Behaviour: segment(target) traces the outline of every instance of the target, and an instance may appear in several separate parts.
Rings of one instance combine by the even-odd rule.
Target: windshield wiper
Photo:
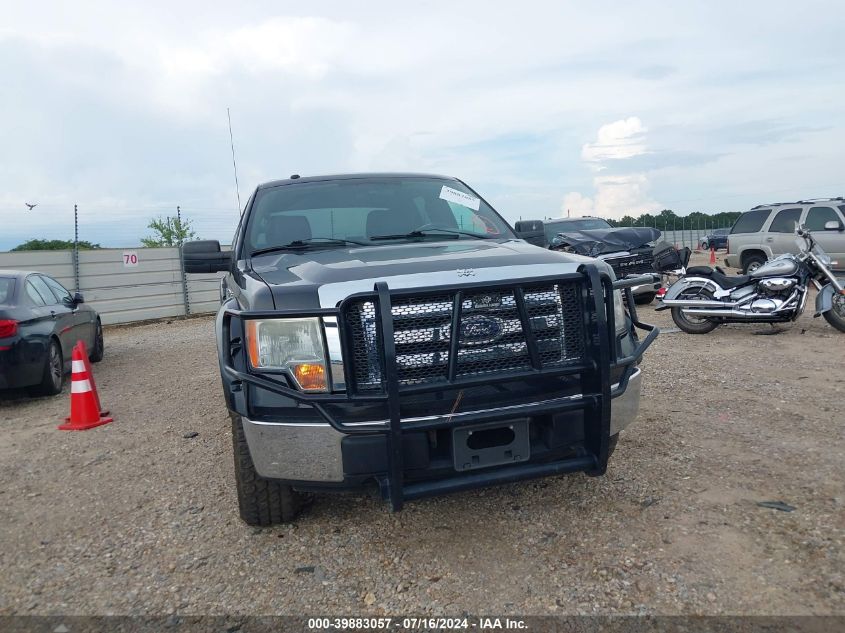
[[[287,244],[262,248],[251,252],[250,257],[258,255],[285,250],[300,250],[309,248],[315,246],[324,246],[350,244],[365,246],[367,243],[353,240],[338,238],[313,237],[293,241]]]
[[[448,233],[447,237],[453,237],[457,239],[462,235],[464,235],[480,239],[490,239],[490,236],[467,231],[442,227],[422,227],[405,234],[372,236],[368,238],[374,241],[379,240],[402,239],[419,238],[431,236],[446,237],[432,232],[436,231]]]

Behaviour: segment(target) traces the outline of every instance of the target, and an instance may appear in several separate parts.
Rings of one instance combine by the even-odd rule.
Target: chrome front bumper
[[[314,482],[342,482],[344,477],[341,443],[345,434],[334,429],[327,423],[294,423],[254,421],[242,418],[243,428],[253,462],[259,475],[266,478]],[[624,392],[618,383],[611,386],[611,411],[610,434],[614,435],[629,426],[635,419],[639,408],[642,374],[638,367],[632,375]],[[581,393],[559,399],[562,403],[568,400],[582,398]],[[380,422],[361,422],[369,426]],[[459,412],[450,417],[460,417]],[[403,419],[404,423],[413,419]]]

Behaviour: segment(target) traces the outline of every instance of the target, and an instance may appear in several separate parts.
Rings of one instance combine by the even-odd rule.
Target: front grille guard
[[[227,308],[222,316],[222,342],[229,347],[221,351],[221,371],[238,411],[248,411],[245,383],[312,406],[324,420],[336,430],[347,435],[380,433],[386,435],[389,471],[379,483],[393,510],[401,509],[403,501],[439,493],[585,469],[591,474],[603,474],[607,466],[610,432],[611,368],[625,367],[617,390],[624,391],[639,359],[658,335],[660,329],[639,320],[631,291],[631,287],[655,281],[652,274],[614,281],[593,264],[583,264],[576,273],[507,281],[457,285],[452,288],[390,290],[386,282],[377,282],[373,292],[349,296],[339,307],[301,311],[243,311]],[[462,292],[475,289],[514,288],[518,296],[520,286],[544,283],[579,283],[586,338],[584,356],[580,362],[553,368],[541,368],[535,341],[526,331],[526,343],[533,369],[472,377],[455,376],[456,354],[449,354],[448,382],[399,386],[391,307],[391,298],[402,296],[426,297],[452,290],[458,303]],[[476,471],[450,479],[409,484],[403,482],[402,433],[478,423],[477,416],[466,416],[459,419],[440,418],[401,423],[401,395],[441,391],[510,381],[536,376],[551,377],[576,374],[580,376],[582,397],[561,402],[531,403],[499,413],[485,414],[482,420],[489,421],[568,410],[584,410],[586,456],[544,464],[525,463],[487,471]],[[349,381],[345,393],[304,393],[272,378],[272,374],[256,374],[249,370],[245,352],[244,319],[262,318],[334,316],[340,323],[347,303],[367,297],[376,305],[376,325],[382,342],[383,392],[359,393]],[[649,332],[630,356],[618,357],[613,305],[613,289],[625,292],[628,312],[634,327]],[[385,403],[390,424],[346,424],[331,414],[327,406],[346,403]],[[349,335],[342,338],[345,376],[351,376],[350,365],[354,356]],[[523,325],[529,320],[525,303],[517,299],[517,306]],[[458,330],[453,322],[451,349],[456,351]]]

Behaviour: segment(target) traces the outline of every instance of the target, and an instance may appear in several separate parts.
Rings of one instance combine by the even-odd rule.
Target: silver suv
[[[834,269],[845,269],[845,197],[806,200],[790,203],[778,203],[758,206],[742,214],[734,224],[728,237],[728,255],[725,260],[726,265],[733,268],[741,268],[744,274],[752,272],[768,260],[781,254],[798,252],[795,235],[796,224],[800,223],[813,233],[815,239],[835,263]],[[838,221],[839,231],[824,231],[825,222]]]

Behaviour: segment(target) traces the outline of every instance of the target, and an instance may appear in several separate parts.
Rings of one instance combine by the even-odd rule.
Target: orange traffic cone
[[[73,361],[77,360],[77,353],[81,356],[84,366],[84,370],[88,377],[96,400],[96,405],[101,417],[105,417],[109,414],[109,410],[103,408],[99,399],[98,392],[86,347],[82,340],[78,340],[73,352]],[[69,422],[71,418],[67,416],[64,422]]]
[[[88,356],[83,342],[79,341],[73,350],[72,361],[71,406],[71,413],[66,422],[57,428],[61,430],[87,430],[113,421],[113,417],[105,417],[108,412],[101,409],[93,377],[88,360]]]
[[[715,248],[711,246],[710,251],[710,257],[709,262],[712,266],[712,264],[716,264],[716,261]]]

